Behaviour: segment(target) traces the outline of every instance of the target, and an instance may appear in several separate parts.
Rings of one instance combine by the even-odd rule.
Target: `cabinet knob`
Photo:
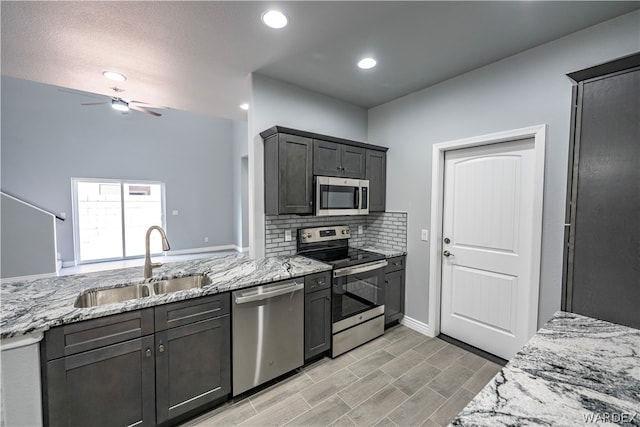
[[[152,354],[150,348],[147,348],[145,352],[145,356],[148,358],[151,357]]]
[[[160,353],[163,353],[165,350],[164,346],[162,343],[160,344],[158,349]]]
[[[313,202],[311,201],[309,201],[309,206],[312,206]]]
[[[327,301],[330,301],[330,297],[328,295],[326,298]]]

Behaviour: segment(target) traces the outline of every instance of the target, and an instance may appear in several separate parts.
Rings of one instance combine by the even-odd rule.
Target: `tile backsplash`
[[[383,213],[373,213],[366,216],[332,216],[328,217],[285,215],[276,216],[267,215],[265,219],[265,257],[296,254],[297,229],[304,228],[337,225],[350,225],[352,236],[349,242],[351,246],[363,246],[367,245],[383,247],[406,251],[407,231],[407,212],[385,212]],[[292,234],[292,241],[285,241],[285,230],[290,230]],[[358,234],[358,226],[362,226],[363,234]]]

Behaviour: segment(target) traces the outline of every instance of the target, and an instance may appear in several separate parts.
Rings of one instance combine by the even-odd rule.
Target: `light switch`
[[[284,240],[287,241],[291,241],[292,239],[292,235],[291,230],[285,230],[285,235]]]
[[[179,211],[177,210],[172,210],[172,215],[175,216],[179,215]]]
[[[429,230],[423,229],[421,231],[421,240],[426,241],[430,240],[429,239]]]

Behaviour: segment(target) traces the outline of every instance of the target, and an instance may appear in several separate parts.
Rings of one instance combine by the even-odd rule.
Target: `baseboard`
[[[75,259],[74,261],[63,261],[62,263],[62,267],[64,268],[73,267],[77,266],[76,265]]]
[[[428,324],[424,323],[412,318],[405,315],[400,321],[400,325],[401,324],[415,331],[427,336],[431,337],[435,336],[434,332]]]
[[[241,247],[237,245],[234,245],[234,249],[238,252],[244,253],[249,252],[250,247]]]

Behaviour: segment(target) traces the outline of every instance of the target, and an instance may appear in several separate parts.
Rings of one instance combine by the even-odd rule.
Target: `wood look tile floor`
[[[439,339],[426,337],[404,326],[396,326],[386,331],[385,335],[335,359],[325,358],[301,369],[293,375],[259,392],[239,400],[229,402],[182,425],[182,427],[228,426],[446,426],[502,367]]]

